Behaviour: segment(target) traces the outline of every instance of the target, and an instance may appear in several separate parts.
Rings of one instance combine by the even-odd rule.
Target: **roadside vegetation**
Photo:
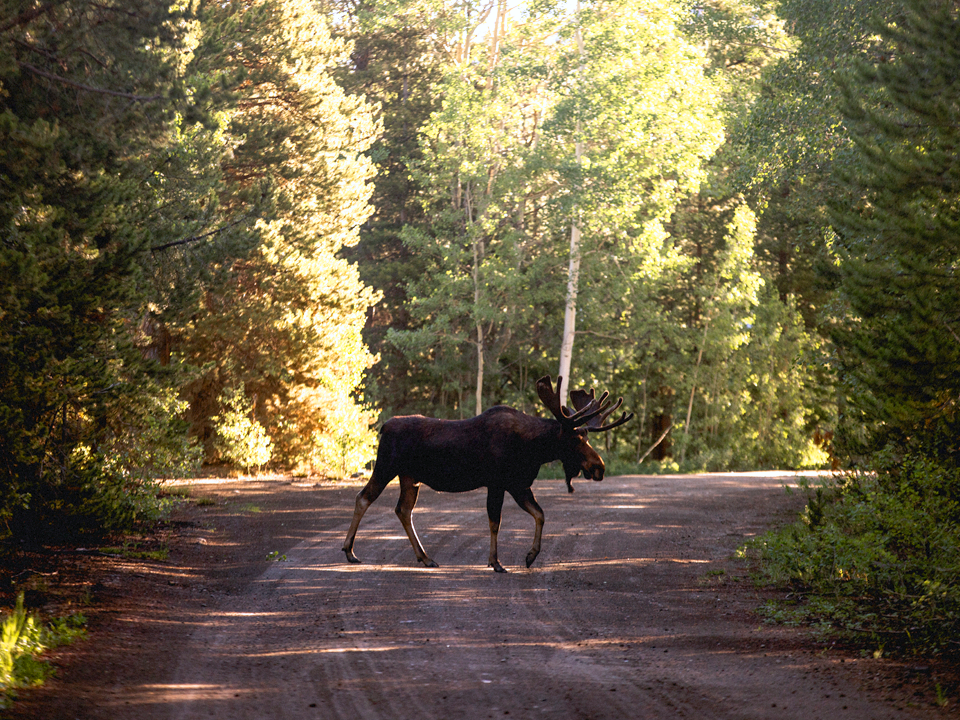
[[[957,521],[960,510],[960,473],[934,464],[924,457],[892,457],[870,472],[847,472],[816,486],[806,486],[811,497],[800,520],[755,540],[745,548],[745,554],[758,564],[761,582],[788,590],[785,600],[771,603],[766,610],[768,617],[785,623],[813,625],[824,638],[845,637],[878,656],[907,654],[956,655],[960,652],[960,531]]]
[[[955,153],[960,139],[960,93],[953,79],[960,70],[960,21],[955,4],[910,2],[896,16],[867,22],[873,49],[838,80],[841,116],[853,142],[846,163],[834,172],[838,190],[829,201],[834,272],[839,283],[836,301],[843,303],[849,319],[830,328],[843,409],[837,427],[835,451],[849,469],[813,491],[801,520],[754,543],[765,579],[776,585],[788,585],[803,602],[775,608],[774,616],[800,619],[851,635],[880,652],[960,654],[960,342],[957,337],[960,245],[958,241],[960,182]]]
[[[44,652],[73,642],[85,636],[85,618],[79,614],[53,620],[45,625],[33,614],[24,610],[24,595],[19,593],[14,609],[0,621],[0,709],[6,708],[13,699],[18,688],[38,686],[53,674],[54,670],[42,657]]]

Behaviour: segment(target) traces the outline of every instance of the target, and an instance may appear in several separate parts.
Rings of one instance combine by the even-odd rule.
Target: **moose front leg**
[[[499,563],[498,556],[497,539],[501,520],[504,497],[504,490],[500,489],[488,488],[487,508],[490,531],[490,552],[488,561],[488,565],[494,569],[497,573],[504,573],[508,571]]]
[[[434,568],[439,567],[425,552],[414,527],[412,520],[412,512],[417,501],[420,485],[411,476],[400,476],[401,491],[395,511],[412,545],[418,560],[427,567]]]
[[[533,545],[526,557],[526,565],[529,569],[539,554],[541,549],[541,545],[542,531],[544,523],[544,514],[542,509],[537,502],[530,487],[523,490],[511,493],[518,505],[531,515],[535,521],[535,532]]]

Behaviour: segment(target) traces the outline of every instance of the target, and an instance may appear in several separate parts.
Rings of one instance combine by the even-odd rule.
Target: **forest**
[[[39,544],[121,530],[164,513],[157,480],[211,467],[347,478],[371,467],[379,422],[400,413],[464,419],[500,403],[536,413],[534,382],[545,373],[622,397],[637,419],[604,439],[609,473],[826,468],[842,471],[812,493],[803,519],[749,548],[771,581],[819,592],[821,613],[892,644],[955,652],[960,622],[960,282],[960,3],[948,0],[414,0],[0,0],[0,540]]]

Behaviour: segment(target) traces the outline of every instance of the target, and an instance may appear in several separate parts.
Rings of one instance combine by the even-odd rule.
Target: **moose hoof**
[[[526,557],[526,568],[530,568],[536,559],[539,553],[537,552],[530,552]]]
[[[437,568],[440,566],[430,558],[426,557],[420,560],[420,561],[425,567],[430,568]]]
[[[344,550],[347,560],[351,563],[356,564],[360,564],[361,560],[350,550]]]

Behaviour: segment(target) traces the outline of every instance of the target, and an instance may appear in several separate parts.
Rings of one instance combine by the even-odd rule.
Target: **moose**
[[[544,514],[531,489],[541,465],[556,460],[562,461],[569,493],[573,491],[572,479],[582,472],[585,478],[602,481],[605,468],[603,461],[587,440],[588,433],[608,431],[629,421],[634,415],[625,413],[607,425],[606,421],[622,404],[622,398],[611,404],[607,391],[596,399],[593,389],[571,391],[572,411],[561,404],[562,377],[558,377],[555,391],[550,376],[543,376],[536,383],[539,398],[555,419],[538,418],[506,406],[495,406],[468,420],[442,420],[417,415],[392,417],[382,427],[376,462],[371,478],[357,496],[353,518],[342,548],[349,563],[361,562],[353,551],[356,534],[363,515],[392,479],[399,476],[401,491],[395,511],[419,560],[425,567],[439,567],[424,551],[411,519],[421,483],[439,492],[464,492],[486,487],[490,540],[489,566],[499,573],[507,572],[498,560],[497,541],[505,492],[510,494],[521,508],[535,519],[534,543],[525,560],[528,569],[540,553]]]

